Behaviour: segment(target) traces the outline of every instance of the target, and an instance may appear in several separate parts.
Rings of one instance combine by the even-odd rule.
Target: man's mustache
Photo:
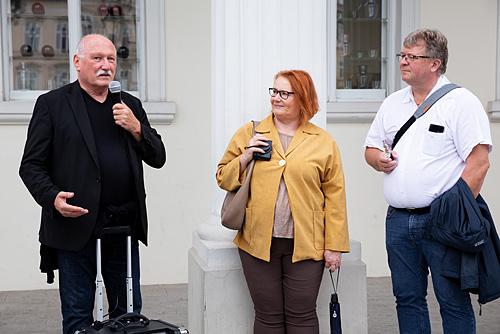
[[[109,70],[106,71],[101,69],[101,70],[98,71],[97,76],[106,75],[107,75],[111,76],[112,74],[113,73]]]

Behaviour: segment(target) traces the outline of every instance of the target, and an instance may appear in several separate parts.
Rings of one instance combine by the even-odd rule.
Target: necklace
[[[415,97],[415,94],[414,96],[414,100],[417,106],[420,106],[423,101],[425,101],[426,98],[421,99],[423,100],[418,101]]]

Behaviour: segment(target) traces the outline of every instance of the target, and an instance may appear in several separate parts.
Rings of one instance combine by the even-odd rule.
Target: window
[[[67,23],[57,23],[56,30],[56,49],[59,53],[63,54],[69,52],[69,44],[68,27]],[[91,33],[93,32],[89,32],[89,34]]]
[[[23,92],[29,90],[46,90],[49,86],[57,89],[68,82],[73,51],[69,45],[76,45],[83,33],[71,37],[69,31],[80,26],[86,34],[98,33],[106,36],[115,44],[121,63],[125,63],[131,72],[137,72],[139,60],[136,50],[138,16],[136,15],[138,6],[135,0],[119,0],[109,4],[99,0],[72,0],[68,1],[54,0],[35,2],[24,0],[19,0],[11,3],[10,9],[7,13],[7,21],[12,49],[10,50],[8,66],[12,69],[19,68],[17,78],[11,77],[9,88],[16,98],[23,98]],[[126,79],[128,88],[133,91],[137,91],[137,75],[129,75]],[[82,15],[74,18],[68,14],[70,6],[76,6]],[[62,73],[57,71],[56,80],[52,78],[54,68],[63,69]]]
[[[497,61],[496,72],[496,82],[495,101],[488,101],[488,111],[489,117],[491,122],[500,122],[500,23],[497,26],[497,53],[496,57]],[[500,22],[500,0],[497,5],[497,22]]]
[[[0,39],[1,48],[0,59],[2,63],[0,67],[0,124],[27,124],[30,120],[34,102],[39,95],[47,91],[76,80],[77,73],[72,64],[73,53],[81,36],[97,31],[102,21],[95,18],[95,12],[86,11],[84,7],[97,1],[71,0],[62,0],[40,1],[46,14],[35,14],[30,10],[34,3],[23,0],[0,1],[0,16],[1,20]],[[122,36],[130,42],[133,36],[138,43],[129,47],[129,56],[126,61],[118,57],[118,65],[130,71],[119,75],[126,78],[129,92],[140,98],[151,122],[157,124],[171,124],[176,112],[175,102],[168,102],[166,96],[165,29],[161,28],[165,25],[165,0],[116,0],[110,4],[118,4],[124,8],[121,19],[106,19],[113,25],[114,21],[116,31],[123,31]],[[21,57],[20,48],[12,41],[23,40],[25,36],[12,36],[11,28],[14,17],[24,18],[20,11],[26,12],[26,19],[29,15],[40,27],[40,50],[31,57]],[[19,71],[22,61],[24,67],[36,74],[30,74],[30,82],[36,80],[36,86],[26,90],[18,90]],[[131,16],[124,14],[134,2],[136,10],[134,26],[130,24]],[[99,0],[96,9],[106,1]],[[49,28],[53,31],[49,36],[45,30]],[[118,45],[119,40],[115,40],[115,45]],[[134,84],[129,83],[133,80]]]
[[[420,7],[419,0],[328,0],[328,88],[327,119],[330,122],[370,122],[386,96],[402,87],[402,83],[399,75],[399,68],[395,55],[401,48],[404,37],[418,28],[418,24]]]
[[[49,78],[50,82],[47,87],[47,90],[56,88],[57,87],[61,87],[69,83],[70,81],[70,76],[67,67],[58,65],[60,66],[55,66],[53,74],[54,73],[56,73],[55,78],[56,79],[50,79]]]
[[[385,98],[387,52],[386,48],[387,30],[386,0],[366,0],[362,2],[351,0],[337,0],[336,23],[337,28],[336,41],[337,48],[336,53],[336,61],[335,96],[338,100],[345,99],[381,99]]]
[[[25,31],[25,38],[26,44],[31,46],[34,52],[38,52],[39,51],[40,29],[40,25],[36,22],[32,21],[28,21],[26,24]]]

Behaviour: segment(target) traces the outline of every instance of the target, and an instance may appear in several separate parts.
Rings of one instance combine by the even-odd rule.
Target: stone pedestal
[[[193,235],[193,246],[189,251],[188,326],[191,333],[204,334],[232,333],[245,334],[253,334],[254,309],[242,270],[236,246],[230,241],[210,241],[202,240],[196,231]],[[343,255],[338,293],[341,305],[341,315],[344,334],[367,334],[367,326],[366,266],[360,259],[361,247],[359,242],[351,240],[351,253]],[[333,290],[329,272],[325,270],[317,304],[317,310],[320,323],[321,333],[329,334],[329,308],[330,296]]]
[[[254,317],[253,305],[243,273],[236,246],[230,241],[212,241],[202,240],[196,231],[193,235],[193,247],[189,250],[188,267],[189,282],[188,287],[188,328],[191,333],[205,334],[214,333],[231,333],[252,334]]]
[[[367,311],[367,296],[366,273],[366,266],[361,260],[361,243],[352,239],[350,242],[351,253],[343,254],[337,293],[339,297],[339,301],[341,310],[341,317],[343,334],[368,334]],[[317,301],[317,310],[320,326],[320,334],[330,334],[329,311],[329,305],[333,288],[330,276],[329,271],[325,270]],[[334,282],[336,283],[337,272],[333,273]]]
[[[212,37],[211,41],[212,53],[212,158],[213,174],[231,138],[239,127],[251,120],[260,120],[269,115],[269,98],[266,87],[272,87],[275,74],[284,69],[300,69],[308,71],[314,82],[321,110],[326,110],[327,92],[327,62],[326,56],[327,24],[326,19],[327,1],[313,1],[287,0],[285,4],[277,1],[211,0]],[[213,181],[212,214],[201,224],[193,235],[193,247],[189,250],[188,327],[190,332],[196,334],[208,334],[231,333],[238,334],[253,333],[254,309],[243,274],[236,246],[232,242],[235,232],[221,227],[219,214],[225,193]],[[365,266],[360,260],[360,244],[352,241],[351,249],[357,250],[343,260],[339,291],[345,333],[366,334],[366,279]],[[318,309],[323,333],[329,333],[329,301],[332,288],[328,274],[324,279],[318,299]],[[318,112],[311,121],[322,128],[326,128],[326,112]]]

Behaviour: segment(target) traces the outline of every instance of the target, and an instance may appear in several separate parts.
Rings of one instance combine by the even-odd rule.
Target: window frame
[[[165,59],[166,49],[165,29],[157,28],[165,26],[165,4],[163,0],[138,0],[138,6],[137,15],[139,16],[138,23],[137,45],[139,61],[138,86],[138,92],[129,92],[142,100],[145,111],[146,109],[150,122],[157,124],[171,124],[176,112],[176,102],[168,102],[166,96],[166,63]],[[11,124],[29,124],[35,100],[48,90],[26,91],[11,91],[8,69],[10,68],[9,59],[9,52],[12,48],[12,42],[8,34],[9,30],[7,17],[9,2],[2,0],[0,10],[0,43],[2,50],[0,57],[1,64],[0,69],[0,125]],[[70,83],[77,79],[77,73],[72,63],[73,54],[82,33],[81,21],[68,21],[69,47]],[[68,0],[68,17],[81,17],[80,0]]]
[[[500,0],[498,0],[497,3],[497,43],[496,66],[496,78],[495,101],[488,101],[488,114],[490,121],[495,123],[500,122]]]
[[[328,54],[327,58],[328,66],[328,76],[327,83],[328,87],[327,116],[327,122],[332,123],[363,123],[373,121],[375,115],[384,99],[376,98],[369,99],[369,95],[363,98],[349,100],[343,99],[337,99],[335,92],[336,90],[336,37],[337,15],[336,0],[328,0],[327,16]],[[387,96],[407,85],[400,79],[399,67],[396,59],[395,54],[399,52],[404,38],[411,32],[419,28],[420,0],[387,0],[387,21],[386,26],[387,32],[386,48],[387,52],[386,69],[387,71],[386,76],[387,80],[386,95]]]

